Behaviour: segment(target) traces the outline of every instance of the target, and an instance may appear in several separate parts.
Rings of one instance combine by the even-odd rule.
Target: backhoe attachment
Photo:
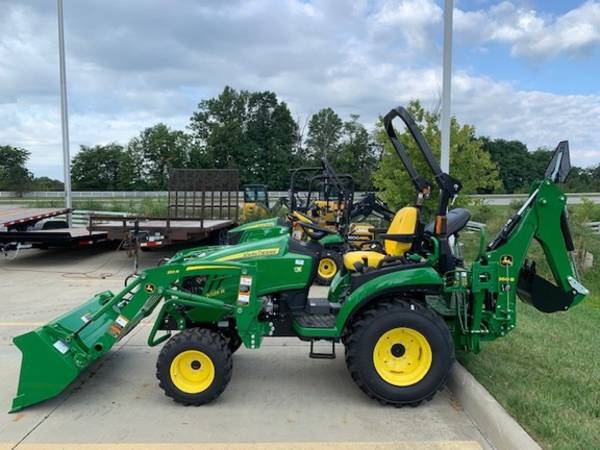
[[[534,186],[530,195],[525,203],[508,221],[488,247],[488,256],[490,260],[497,259],[501,267],[519,269],[518,275],[517,293],[522,300],[547,313],[566,310],[581,301],[588,291],[578,280],[577,268],[572,257],[574,246],[569,227],[566,205],[566,197],[558,188],[556,184],[566,181],[570,167],[569,148],[567,141],[562,141],[558,145],[545,172],[545,179]],[[530,262],[525,259],[532,237],[541,245],[554,279],[554,283],[545,279],[537,273],[535,262]]]

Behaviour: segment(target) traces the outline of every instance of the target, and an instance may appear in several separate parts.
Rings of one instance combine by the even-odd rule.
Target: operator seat
[[[447,212],[447,225],[446,230],[448,237],[456,234],[465,228],[471,217],[471,212],[464,208],[455,208]],[[432,222],[425,227],[425,233],[430,235],[434,235],[434,222]]]
[[[417,229],[419,221],[419,212],[417,208],[409,206],[400,209],[395,215],[387,231],[387,235],[393,235],[401,240],[384,239],[384,247],[385,253],[374,251],[352,251],[345,254],[343,258],[345,268],[349,271],[357,271],[366,265],[375,269],[385,257],[401,257],[410,250],[417,233]]]
[[[394,237],[398,238],[405,237],[401,241],[391,240],[388,239],[384,240],[384,246],[385,254],[377,251],[355,251],[349,252],[344,255],[344,266],[349,271],[358,271],[366,266],[372,268],[377,268],[382,260],[387,257],[401,257],[412,248],[413,243],[417,236],[417,229],[419,221],[419,216],[417,208],[413,207],[404,207],[397,212],[387,232],[387,235],[395,235]],[[471,213],[466,208],[456,208],[447,212],[447,235],[452,236],[464,229],[471,217]],[[434,235],[434,222],[432,222],[425,227],[424,231],[426,235]]]

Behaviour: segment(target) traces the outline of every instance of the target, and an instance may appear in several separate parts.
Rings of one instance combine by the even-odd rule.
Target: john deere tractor
[[[322,285],[329,285],[343,265],[343,253],[380,243],[375,241],[376,233],[381,230],[365,220],[375,217],[384,222],[390,222],[394,216],[385,203],[376,197],[375,193],[367,193],[359,202],[354,202],[354,180],[350,174],[338,174],[324,157],[320,167],[308,167],[291,170],[288,209],[287,216],[264,219],[245,223],[228,231],[226,241],[229,244],[245,243],[278,236],[291,234],[297,240],[310,240],[300,222],[316,225],[330,229],[336,233],[327,233],[320,241],[324,248],[319,262],[315,281]],[[304,200],[298,196],[298,190],[303,180],[309,192]]]
[[[261,216],[266,216],[269,211],[269,200],[267,187],[263,184],[247,184],[242,186],[243,202],[241,213],[241,218],[245,221]]]
[[[310,240],[298,242],[287,235],[236,245],[209,248],[172,258],[163,265],[134,275],[119,294],[106,291],[98,294],[79,307],[37,329],[13,338],[23,355],[18,391],[12,405],[13,412],[57,395],[148,316],[158,310],[147,340],[150,346],[164,344],[156,362],[158,383],[167,396],[184,405],[203,405],[216,399],[229,384],[235,359],[231,356],[242,345],[255,351],[271,336],[293,336],[310,343],[311,358],[335,358],[335,344],[342,343],[349,374],[366,395],[384,404],[413,406],[432,398],[445,384],[458,351],[480,352],[481,343],[505,336],[516,327],[517,297],[546,313],[565,311],[581,302],[588,290],[580,283],[570,253],[573,249],[566,211],[566,198],[557,186],[567,175],[569,168],[568,142],[560,142],[542,180],[533,183],[528,199],[487,245],[483,227],[478,254],[468,267],[453,252],[450,242],[468,225],[469,213],[466,209],[447,210],[450,201],[460,192],[461,182],[441,171],[419,129],[404,108],[397,107],[384,116],[384,127],[417,190],[416,201],[397,212],[380,249],[345,253],[342,270],[335,276],[326,298],[309,298],[309,289],[315,279],[317,266],[323,251],[321,240],[333,230],[318,225],[300,222]],[[434,222],[424,225],[421,208],[433,186],[417,172],[391,123],[397,117],[404,122],[433,173],[440,195]],[[535,263],[524,260],[533,238],[541,244],[554,279],[554,284],[537,274]],[[317,353],[312,346],[318,339],[331,342],[331,352]]]

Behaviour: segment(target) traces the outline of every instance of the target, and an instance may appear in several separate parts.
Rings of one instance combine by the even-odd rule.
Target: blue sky
[[[146,127],[161,121],[183,130],[201,98],[217,95],[227,83],[237,89],[271,90],[288,103],[294,116],[301,121],[321,108],[329,106],[345,117],[356,112],[367,125],[392,107],[416,98],[429,108],[437,108],[441,91],[442,0],[255,0],[190,2],[185,0],[78,1],[64,0],[72,154],[82,145],[116,142],[125,143]],[[570,139],[573,161],[581,166],[600,163],[600,82],[600,1],[511,1],[455,0],[453,112],[460,122],[474,124],[479,134],[523,141],[532,150],[540,146],[553,147],[561,139]],[[21,2],[0,0],[0,123],[0,143],[20,146],[31,150],[30,168],[35,174],[62,178],[55,2],[44,0]]]
[[[510,53],[510,48],[501,43],[489,42],[482,47],[473,45],[468,39],[456,39],[454,64],[476,73],[488,74],[496,78],[512,81],[519,89],[542,90],[558,94],[575,94],[600,93],[600,84],[597,79],[600,69],[600,52],[597,44],[586,46],[557,55],[540,56],[536,58],[516,57]],[[536,1],[512,2],[512,4],[535,10],[539,16],[551,22],[571,11],[581,7],[584,2],[578,1]],[[455,5],[463,11],[477,11],[501,2],[482,1],[474,0],[472,1],[456,1]]]

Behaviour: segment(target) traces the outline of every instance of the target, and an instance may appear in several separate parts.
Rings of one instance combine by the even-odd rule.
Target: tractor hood
[[[186,259],[186,262],[207,261],[218,262],[235,261],[266,256],[276,256],[284,254],[288,245],[289,235],[279,237],[244,243],[236,245],[216,247],[208,247],[203,251],[195,252]]]
[[[277,237],[285,234],[289,234],[289,226],[283,218],[279,218],[275,217],[246,223],[232,229],[227,232],[226,243],[233,245]]]
[[[254,221],[245,223],[231,229],[228,233],[238,233],[253,229],[264,228],[268,228],[275,227],[279,223],[279,218],[275,217],[276,218],[271,218]]]

